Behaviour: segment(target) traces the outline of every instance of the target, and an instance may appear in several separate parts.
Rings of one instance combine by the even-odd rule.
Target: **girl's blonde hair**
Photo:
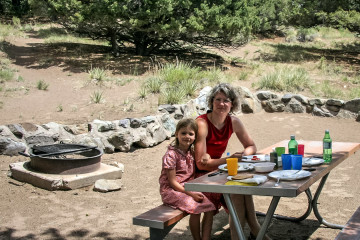
[[[184,118],[186,119],[181,119],[178,123],[176,127],[175,134],[175,136],[177,135],[178,131],[182,128],[186,127],[190,127],[195,133],[195,140],[197,136],[198,126],[195,120],[190,118]],[[179,146],[179,142],[177,138],[176,136],[174,141],[173,142],[173,143],[175,142],[176,143],[172,145]]]

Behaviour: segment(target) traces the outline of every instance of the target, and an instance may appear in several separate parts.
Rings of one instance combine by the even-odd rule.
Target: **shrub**
[[[267,89],[279,91],[294,91],[294,92],[303,90],[311,87],[310,80],[307,72],[304,68],[282,67],[284,68],[279,68],[275,70],[275,72],[268,74],[261,78],[258,84],[258,88],[263,89]]]
[[[39,80],[36,85],[37,89],[40,90],[47,90],[49,86],[50,85],[43,80]]]

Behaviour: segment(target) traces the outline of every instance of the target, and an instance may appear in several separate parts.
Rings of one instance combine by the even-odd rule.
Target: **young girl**
[[[193,192],[185,191],[184,187],[184,183],[190,180],[194,179],[195,171],[194,151],[191,147],[195,140],[197,132],[197,125],[195,120],[191,119],[183,119],[178,122],[175,133],[175,144],[170,145],[163,158],[162,169],[161,175],[159,179],[160,187],[160,192],[163,203],[186,212],[190,214],[189,224],[193,239],[200,240],[210,239],[213,217],[217,210],[216,206],[205,196],[199,192]],[[200,219],[201,213],[204,213],[202,224],[202,233],[200,230]]]

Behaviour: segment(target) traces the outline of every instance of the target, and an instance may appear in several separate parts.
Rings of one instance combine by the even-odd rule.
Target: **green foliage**
[[[138,2],[131,0],[120,1],[114,0],[85,1],[69,0],[49,0],[48,2],[53,16],[57,16],[61,23],[67,28],[78,32],[87,33],[95,38],[100,38],[107,39],[111,44],[113,51],[116,52],[120,44],[129,43],[135,46],[136,54],[143,55],[147,55],[161,48],[172,47],[180,40],[186,43],[191,43],[213,45],[217,46],[226,42],[230,42],[232,38],[241,35],[245,40],[252,30],[248,18],[249,13],[246,1],[218,1],[216,5],[212,2],[191,1],[189,0],[179,1],[159,0]]]
[[[160,77],[156,76],[153,76],[146,79],[145,87],[150,91],[148,92],[155,93],[160,93],[161,89],[163,85],[163,81]]]
[[[326,98],[335,98],[342,99],[344,96],[344,94],[342,90],[333,86],[329,80],[326,80],[322,82],[320,86],[321,96],[325,97]]]
[[[37,80],[36,86],[38,90],[47,90],[49,86],[50,85],[43,80],[39,80],[38,82]]]
[[[306,70],[302,68],[282,67],[283,68],[278,68],[273,72],[262,77],[257,85],[259,89],[267,89],[279,91],[284,91],[295,92],[304,90],[306,88],[311,88],[310,80],[308,74]]]
[[[91,80],[101,84],[101,83],[107,79],[107,75],[106,70],[96,67],[95,68],[91,68],[89,71],[88,70],[89,76]]]
[[[98,104],[102,102],[103,100],[103,92],[101,91],[94,91],[90,97],[92,102],[96,104]]]
[[[185,98],[186,94],[183,88],[177,88],[173,86],[167,88],[163,91],[161,93],[159,97],[159,103],[162,104],[178,104],[182,102]]]

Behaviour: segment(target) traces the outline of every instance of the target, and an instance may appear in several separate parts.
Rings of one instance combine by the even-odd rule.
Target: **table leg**
[[[312,210],[312,196],[310,188],[304,191],[307,195],[308,201],[308,206],[307,210],[302,216],[298,217],[291,217],[275,214],[272,216],[277,219],[290,221],[295,222],[299,222],[306,219],[310,214]],[[257,212],[255,213],[259,216],[266,216],[266,214],[262,212]]]
[[[229,211],[229,213],[233,222],[238,236],[240,240],[244,240],[246,239],[242,230],[242,226],[241,225],[236,211],[230,197],[230,194],[228,194],[224,193],[223,195]]]
[[[336,229],[341,229],[345,227],[344,225],[340,225],[331,223],[329,223],[325,220],[323,218],[320,214],[317,207],[317,201],[319,197],[323,187],[329,175],[329,173],[322,178],[320,183],[317,189],[312,202],[312,205],[314,213],[320,223],[325,225],[331,228]]]
[[[265,234],[270,223],[272,217],[275,211],[277,206],[280,199],[280,197],[278,196],[274,196],[272,199],[271,203],[266,214],[265,220],[264,221],[258,234],[256,239],[258,240],[262,240],[265,235]]]

